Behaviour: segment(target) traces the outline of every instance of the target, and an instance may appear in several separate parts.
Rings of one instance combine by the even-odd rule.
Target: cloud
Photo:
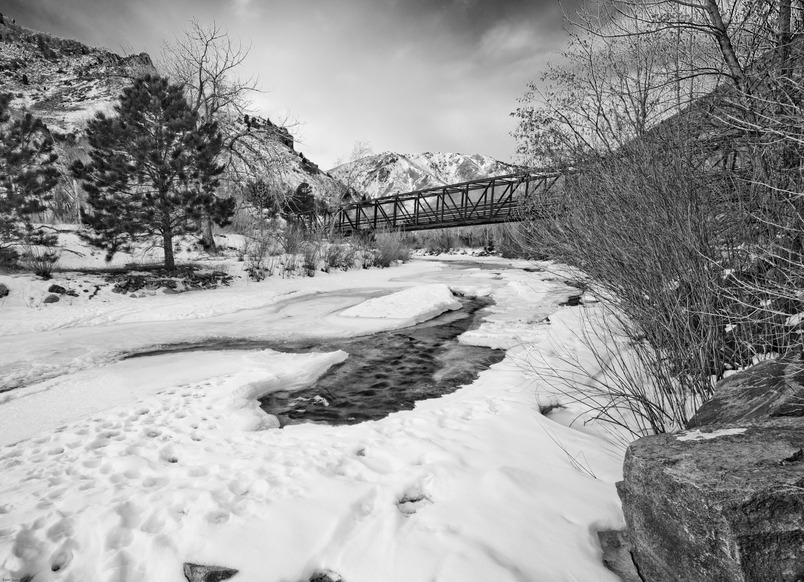
[[[501,22],[485,32],[480,39],[480,51],[482,55],[493,60],[529,58],[535,53],[544,50],[544,42],[537,32],[530,23],[526,24],[514,24],[506,22]]]
[[[231,0],[234,13],[241,18],[251,18],[257,16],[259,10],[254,4],[253,0]]]
[[[561,44],[561,11],[556,0],[0,0],[2,11],[26,26],[120,52],[121,44],[130,45],[133,52],[147,51],[157,58],[163,38],[168,40],[194,16],[203,24],[215,21],[253,50],[239,72],[243,78],[258,77],[267,92],[254,95],[255,112],[281,121],[288,111],[300,121],[304,153],[325,167],[349,152],[356,138],[369,139],[378,150],[482,152],[506,160],[514,150],[509,116],[528,80],[536,78],[549,52]]]

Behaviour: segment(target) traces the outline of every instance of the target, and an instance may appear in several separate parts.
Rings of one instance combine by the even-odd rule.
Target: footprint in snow
[[[432,503],[431,499],[423,490],[420,486],[412,486],[404,492],[397,502],[397,508],[404,516],[409,517],[424,507]]]

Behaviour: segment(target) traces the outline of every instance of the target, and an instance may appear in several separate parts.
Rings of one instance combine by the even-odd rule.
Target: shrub
[[[21,261],[23,268],[32,272],[46,281],[52,277],[52,273],[60,257],[60,252],[54,249],[45,247],[31,245],[27,247],[22,254]]]
[[[285,227],[281,231],[281,238],[280,242],[285,253],[292,255],[301,253],[304,242],[307,237],[304,227],[294,222],[288,222]]]
[[[399,231],[377,231],[374,237],[374,254],[372,262],[374,266],[383,268],[391,266],[395,261],[407,262],[410,258],[410,249],[407,244],[404,234]]]
[[[611,318],[631,341],[640,369],[649,371],[651,390],[646,394],[640,382],[620,384],[608,406],[638,409],[649,431],[662,432],[683,426],[696,406],[711,395],[713,383],[728,370],[748,366],[756,356],[789,348],[794,338],[784,330],[784,317],[766,317],[757,311],[770,298],[738,284],[752,272],[750,248],[761,245],[765,236],[746,213],[746,197],[727,173],[700,171],[700,154],[687,144],[679,145],[679,136],[665,135],[635,143],[615,155],[592,163],[564,185],[564,210],[546,219],[533,219],[519,230],[524,249],[583,269],[611,304]],[[597,353],[602,363],[611,354]]]
[[[316,271],[318,267],[320,255],[321,255],[322,241],[319,239],[312,239],[305,241],[302,247],[302,267],[307,275],[311,277],[315,276]]]

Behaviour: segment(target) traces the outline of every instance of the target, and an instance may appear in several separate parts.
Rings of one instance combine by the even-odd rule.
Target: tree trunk
[[[732,79],[739,90],[746,96],[748,91],[744,72],[737,57],[725,24],[723,20],[721,12],[716,0],[706,0],[705,9],[713,32],[712,33],[718,43],[721,53],[728,68]]]
[[[175,273],[175,267],[174,254],[172,240],[172,230],[169,228],[165,228],[162,233],[163,239],[164,261],[165,270],[170,274]]]
[[[72,178],[72,184],[73,196],[75,207],[76,220],[77,224],[82,225],[81,216],[81,203],[77,180]]]
[[[213,235],[213,222],[211,218],[207,213],[201,218],[201,237],[203,246],[208,253],[217,254],[218,250]]]
[[[779,0],[779,13],[777,29],[777,47],[781,68],[781,73],[783,77],[789,77],[791,71],[790,63],[791,43],[792,39],[791,30],[791,20],[792,4],[791,0]]]

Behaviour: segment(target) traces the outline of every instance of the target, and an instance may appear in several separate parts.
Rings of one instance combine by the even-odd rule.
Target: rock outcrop
[[[707,425],[739,422],[744,420],[781,417],[804,417],[804,358],[800,352],[774,360],[764,361],[744,371],[724,379],[716,386],[714,396],[702,406],[690,420],[686,428],[693,428]]]
[[[673,581],[696,582],[793,582],[804,579],[804,422],[797,418],[776,418],[768,420],[752,420],[691,430],[677,434],[646,437],[631,444],[626,455],[623,480],[618,485],[636,563],[644,580],[652,582]]]

